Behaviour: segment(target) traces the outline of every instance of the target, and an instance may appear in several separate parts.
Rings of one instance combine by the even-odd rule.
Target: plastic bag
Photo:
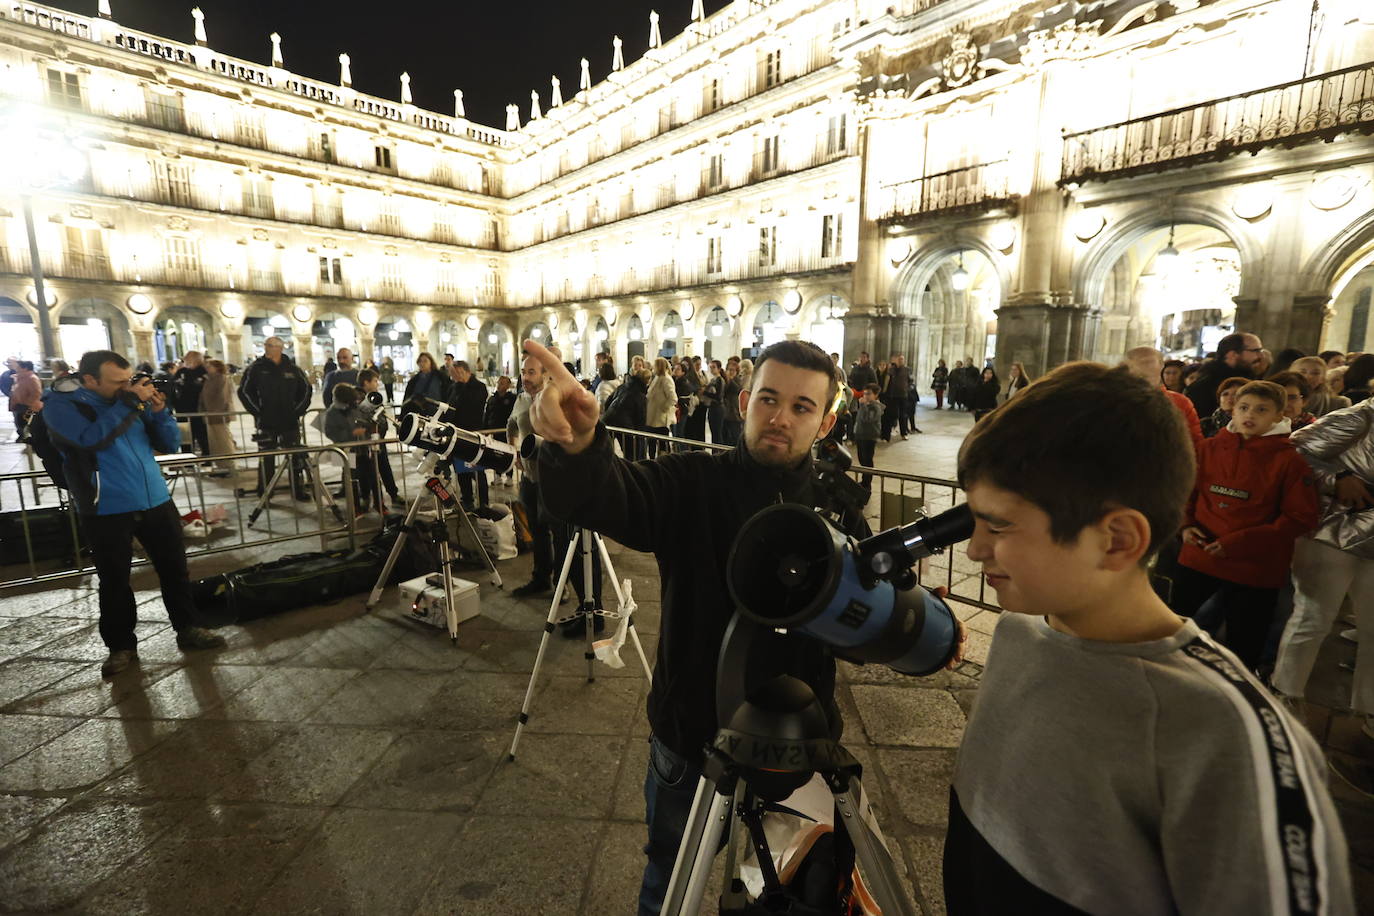
[[[624,668],[625,664],[619,654],[627,638],[628,628],[632,613],[638,608],[632,596],[632,584],[629,578],[622,580],[622,600],[619,606],[617,625],[608,637],[594,642],[593,648],[596,658],[614,669]]]

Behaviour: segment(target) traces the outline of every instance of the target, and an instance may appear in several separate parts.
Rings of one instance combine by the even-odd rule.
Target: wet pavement
[[[597,664],[595,681],[588,684],[582,642],[553,637],[515,762],[506,757],[549,607],[549,599],[516,601],[508,589],[527,580],[529,560],[525,557],[499,564],[508,588],[497,591],[478,567],[463,576],[481,584],[481,615],[461,625],[458,639],[405,617],[394,586],[370,614],[360,596],[224,629],[227,649],[186,654],[177,649],[150,572],[134,575],[140,607],[140,666],[104,682],[95,583],[84,578],[39,590],[0,592],[0,908],[7,912],[612,914],[633,912],[642,864],[647,682],[629,645],[621,670]],[[995,613],[955,603],[972,632],[968,661],[958,671],[912,680],[880,667],[842,666],[839,700],[846,721],[845,744],[865,766],[865,784],[912,898],[926,914],[943,913],[940,866],[948,782],[962,728],[976,692]],[[1332,786],[1356,852],[1361,899],[1374,907],[1374,803],[1368,795],[1374,744],[1339,707],[1355,646],[1333,637],[1326,647],[1306,712],[1315,733],[1354,784],[1333,773]],[[878,448],[879,467],[949,477],[968,415],[921,413],[922,435]],[[634,582],[637,628],[652,659],[659,621],[657,573],[651,558],[611,545],[617,571]],[[192,575],[201,576],[316,547],[315,541],[198,558]],[[971,598],[977,571],[958,553],[927,568],[925,581],[957,581]]]

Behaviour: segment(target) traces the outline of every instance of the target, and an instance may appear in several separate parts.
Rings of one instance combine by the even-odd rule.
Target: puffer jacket
[[[45,397],[43,415],[53,442],[63,454],[64,473],[80,515],[110,515],[147,510],[164,504],[172,497],[154,457],[154,450],[170,454],[179,451],[182,437],[170,407],[155,412],[135,406],[137,399],[108,401],[84,386],[71,391],[50,390]]]
[[[1321,515],[1319,524],[1312,536],[1317,541],[1367,559],[1374,559],[1374,509],[1355,511],[1334,500],[1336,473],[1348,469],[1374,491],[1374,402],[1366,401],[1353,406],[1333,411],[1293,434],[1292,441],[1313,472],[1321,499]]]
[[[650,383],[647,395],[646,415],[645,426],[651,428],[662,428],[671,426],[675,418],[675,409],[677,401],[677,390],[672,379],[665,375],[655,375]]]
[[[1199,527],[1221,545],[1225,556],[1216,556],[1188,543],[1182,547],[1178,561],[1184,566],[1230,582],[1264,588],[1280,588],[1286,584],[1296,538],[1312,530],[1318,523],[1317,496],[1312,473],[1289,441],[1290,422],[1284,418],[1266,435],[1248,440],[1229,427],[1205,442],[1198,451],[1196,483],[1186,509],[1185,525]]]

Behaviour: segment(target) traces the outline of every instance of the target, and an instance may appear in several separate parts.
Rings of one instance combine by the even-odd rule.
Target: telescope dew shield
[[[796,629],[835,648],[839,655],[859,661],[885,664],[903,674],[926,675],[942,668],[956,652],[958,629],[953,613],[943,601],[918,586],[903,591],[882,578],[865,585],[851,541],[811,509],[798,505],[779,504],[763,510],[747,521],[737,537],[727,567],[727,583],[742,615],[765,627]]]

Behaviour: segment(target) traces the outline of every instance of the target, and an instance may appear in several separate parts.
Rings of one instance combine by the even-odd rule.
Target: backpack
[[[69,489],[65,476],[64,463],[64,455],[51,439],[42,410],[32,414],[27,427],[28,443],[39,458],[45,471],[56,487],[63,490]],[[78,401],[73,403],[78,411],[88,422],[95,422],[97,416],[94,408],[87,404]]]

